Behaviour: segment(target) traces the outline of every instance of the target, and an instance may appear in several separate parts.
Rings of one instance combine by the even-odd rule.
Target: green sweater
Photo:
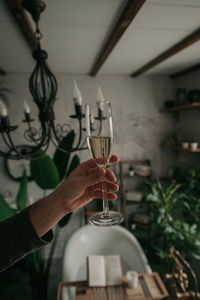
[[[41,238],[38,237],[30,220],[29,215],[29,210],[27,207],[26,209],[12,217],[0,223],[0,272],[14,263],[32,251],[37,249],[51,242],[53,238],[53,234],[52,229],[48,232]]]

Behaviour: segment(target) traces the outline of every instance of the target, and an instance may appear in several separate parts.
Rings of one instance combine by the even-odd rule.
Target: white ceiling
[[[47,8],[41,17],[40,28],[43,34],[42,45],[49,54],[48,62],[54,72],[71,73],[89,73],[105,41],[113,27],[127,1],[126,0],[46,0]],[[200,27],[200,0],[147,0],[102,67],[99,72],[108,74],[130,74]],[[1,38],[0,49],[0,67],[7,72],[30,72],[34,64],[29,47],[8,11],[3,1],[0,1],[0,34]],[[200,41],[191,46],[150,70],[145,74],[170,74],[200,62]]]

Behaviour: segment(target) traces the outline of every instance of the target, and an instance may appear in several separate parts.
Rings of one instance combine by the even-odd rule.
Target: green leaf
[[[74,155],[70,164],[69,168],[67,172],[66,179],[74,169],[80,164],[80,160],[78,156],[76,155]]]
[[[154,246],[154,248],[156,252],[156,253],[160,258],[165,259],[166,259],[167,256],[164,250],[161,248]]]
[[[31,160],[30,165],[31,176],[38,186],[44,190],[49,189],[53,189],[59,184],[60,180],[58,171],[56,166],[53,160],[46,154],[42,154],[43,152],[41,149],[39,152],[42,156],[40,158],[33,160]]]
[[[19,189],[16,200],[17,209],[20,211],[24,209],[26,207],[27,195],[27,179],[26,170],[24,170],[23,173],[21,180]]]
[[[69,213],[61,219],[58,223],[59,227],[63,227],[68,224],[69,221],[72,215],[72,213]]]
[[[59,146],[54,154],[53,160],[58,170],[60,179],[61,181],[64,177],[68,166],[71,153],[67,153],[60,150],[59,147],[66,150],[66,151],[71,150],[75,138],[75,134],[73,130],[71,130],[63,139],[60,143]]]
[[[6,201],[4,199],[2,195],[0,195],[0,221],[2,221],[13,216],[14,214],[15,216],[16,211],[10,207]]]
[[[193,252],[191,254],[192,257],[198,260],[200,260],[200,255],[197,254]]]

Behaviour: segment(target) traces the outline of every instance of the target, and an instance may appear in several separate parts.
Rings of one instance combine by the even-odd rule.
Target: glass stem
[[[105,216],[109,216],[110,212],[109,211],[109,205],[108,200],[103,200],[103,215]],[[103,182],[106,182],[105,181],[105,180],[103,181],[102,182],[102,192],[104,195]]]
[[[110,212],[109,211],[109,205],[107,200],[103,200],[103,215],[108,216],[109,216]]]

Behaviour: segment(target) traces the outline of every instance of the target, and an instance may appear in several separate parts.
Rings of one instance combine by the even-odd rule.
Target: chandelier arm
[[[5,135],[5,132],[2,132],[1,134],[4,142],[7,146],[9,149],[10,150],[12,150],[12,145],[9,144]]]
[[[31,93],[32,97],[33,95],[33,100],[36,104],[39,110],[40,111],[42,107],[42,106],[39,100],[38,99],[34,89],[32,85],[32,83],[33,81],[35,86],[37,82],[37,76],[34,75],[37,74],[38,74],[39,70],[39,66],[38,61],[36,65],[36,66],[33,71],[29,79],[29,89]]]
[[[63,148],[59,147],[59,145],[61,141],[58,136],[56,132],[56,130],[54,120],[51,120],[50,122],[50,126],[51,126],[53,133],[53,137],[52,135],[52,131],[51,134],[51,138],[52,142],[54,145],[55,146],[59,148],[60,151],[61,149],[61,151],[69,153],[71,151],[64,150]]]
[[[44,61],[42,61],[40,70],[39,70],[41,81],[42,97],[44,99],[48,99],[46,92],[47,92],[45,81],[44,77],[45,71]]]
[[[39,132],[41,128],[38,131],[35,127],[31,127],[30,123],[29,122],[28,127],[27,131],[26,130],[25,133],[27,132],[27,133],[28,135],[30,131],[30,136],[29,136],[31,141],[38,145],[38,143],[39,143],[43,140],[45,139],[46,135],[46,129],[45,127],[45,134],[43,129],[43,132],[40,137],[36,138],[34,137],[34,133],[32,134],[33,131],[31,131],[35,129],[36,133],[35,135],[38,134],[39,136]]]
[[[56,100],[56,96],[58,87],[57,81],[55,77],[51,71],[46,67],[47,74],[49,75],[48,78],[49,79],[51,83],[50,86],[54,86],[54,89],[51,89],[51,94],[49,98],[48,109],[52,108],[53,110],[53,104],[54,104]]]
[[[20,155],[20,153],[17,149],[13,142],[13,141],[9,132],[6,132],[7,137],[9,142],[11,146],[11,149],[9,146],[10,150],[14,151],[18,154]],[[6,144],[8,145],[7,142]]]
[[[40,129],[42,128],[42,132],[41,137],[36,140],[32,140],[36,143],[37,146],[38,144],[38,147],[43,147],[47,145],[49,145],[50,141],[50,128],[46,122],[41,122],[42,125]],[[46,149],[49,147],[45,148]]]
[[[80,144],[82,139],[82,118],[78,118],[79,124],[79,138],[77,143],[75,147],[72,147],[70,151],[68,151],[62,148],[57,145],[56,146],[62,151],[66,153],[73,152],[80,150],[86,150],[87,148],[88,147],[84,147],[84,145],[86,141],[86,138],[82,145],[80,148]],[[54,137],[56,140],[58,144],[60,143],[60,140],[58,136],[57,135],[54,122],[52,121],[51,120],[52,130],[53,128]],[[54,140],[54,144],[55,146],[55,142]],[[52,141],[53,143],[53,138]]]
[[[79,148],[82,138],[82,118],[78,118],[79,124],[79,138],[76,146],[74,148],[73,146],[73,151],[81,150]]]
[[[43,151],[46,152],[46,149],[47,151],[49,145],[50,139],[47,139],[45,142],[45,138],[49,136],[47,134],[46,136],[46,131],[45,124],[42,125],[44,126],[42,126],[44,130],[43,133],[43,138],[40,143],[36,143],[37,146],[32,146],[33,150],[30,151],[24,154],[23,153],[18,151],[16,146],[15,146],[9,133],[8,131],[7,136],[10,143],[11,147],[9,145],[10,150],[15,151],[18,155],[19,159],[21,158],[26,159],[35,160],[42,156],[43,154],[38,156],[38,155],[35,157],[31,157],[35,154],[43,147],[46,146]],[[5,143],[6,141],[6,140],[4,136],[3,135]],[[18,156],[14,156],[15,158]],[[7,142],[6,144],[8,145]]]
[[[56,132],[55,124],[53,120],[51,120],[51,126],[53,133],[53,137],[51,133],[51,140],[55,147],[56,147],[61,151],[65,153],[70,153],[75,151],[78,149],[73,148],[72,147],[70,151],[69,151],[65,149],[64,149],[61,147],[59,145],[61,141],[58,136]]]
[[[18,151],[16,146],[15,146],[9,133],[7,133],[7,136],[10,143],[12,147],[12,148],[9,149],[16,152],[14,153],[16,153],[20,156],[18,157],[25,158],[25,157],[22,153]]]
[[[37,147],[33,146],[34,149],[33,150],[28,152],[25,154],[21,153],[23,152],[18,151],[17,146],[15,146],[9,133],[6,133],[7,137],[6,138],[5,133],[2,133],[2,137],[5,143],[8,147],[10,152],[15,152],[16,154],[7,153],[0,150],[0,156],[5,157],[3,158],[17,159],[17,160],[21,159],[25,159],[29,158],[32,160],[33,160],[37,159],[43,155],[43,152],[42,155],[35,157],[31,157],[33,158],[29,157],[33,155],[40,149],[41,149],[41,145],[40,143]],[[45,153],[49,145],[49,140],[46,144],[45,150],[43,150]],[[10,143],[7,142],[9,141]]]
[[[0,150],[0,156],[7,159],[7,158],[12,159],[18,160],[22,158],[21,156],[12,154],[6,153]]]

